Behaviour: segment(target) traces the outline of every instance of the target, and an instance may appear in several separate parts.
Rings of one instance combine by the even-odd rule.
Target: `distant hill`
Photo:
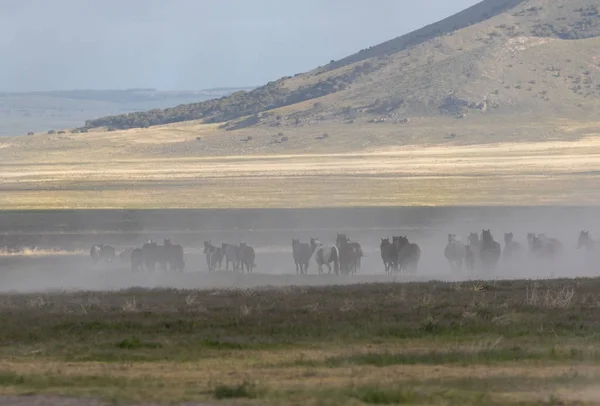
[[[217,88],[194,91],[159,91],[155,89],[97,90],[79,90],[36,92],[0,92],[0,136],[24,134],[28,132],[46,131],[56,129],[79,127],[83,125],[86,119],[114,114],[119,114],[151,109],[160,109],[179,104],[197,102],[227,95],[242,90],[248,90],[252,88]]]
[[[241,91],[216,99],[162,109],[111,116],[86,121],[86,127],[134,128],[192,120],[202,120],[206,123],[222,123],[223,128],[232,129],[262,125],[281,127],[293,127],[334,120],[343,123],[374,123],[391,120],[403,123],[413,116],[429,116],[446,115],[462,118],[469,114],[530,114],[542,117],[596,112],[600,93],[600,56],[596,53],[600,46],[600,0],[486,0],[474,6],[439,22],[305,73],[279,79],[250,91]]]

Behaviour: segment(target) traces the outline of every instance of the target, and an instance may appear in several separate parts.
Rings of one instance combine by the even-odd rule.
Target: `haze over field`
[[[0,137],[0,405],[40,403],[55,405],[148,402],[155,404],[313,404],[350,405],[380,404],[511,405],[598,404],[600,308],[600,236],[600,0],[369,1],[183,0],[0,0],[0,134],[17,130],[14,136]],[[89,401],[60,399],[59,394],[91,397]]]

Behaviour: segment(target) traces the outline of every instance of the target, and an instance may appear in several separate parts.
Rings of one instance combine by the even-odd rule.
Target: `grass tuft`
[[[255,385],[247,382],[245,382],[235,385],[221,385],[217,386],[214,390],[214,397],[217,399],[227,399],[244,398],[253,399],[257,397],[258,395]]]
[[[140,341],[138,338],[129,338],[118,342],[116,345],[117,348],[124,349],[130,349],[153,348],[160,348],[163,346],[159,343],[155,343],[145,342]]]
[[[412,404],[417,401],[418,395],[413,390],[401,389],[386,389],[378,387],[362,387],[355,390],[352,396],[364,403],[371,404]]]

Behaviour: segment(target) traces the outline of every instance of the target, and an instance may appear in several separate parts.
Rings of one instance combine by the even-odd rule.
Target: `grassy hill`
[[[217,99],[159,110],[100,118],[86,122],[87,127],[135,128],[200,119],[205,123],[219,123],[228,130],[254,126],[291,127],[320,124],[327,122],[358,124],[380,123],[386,121],[404,125],[410,117],[447,115],[462,118],[470,114],[527,114],[539,117],[556,116],[587,116],[597,110],[600,93],[600,61],[593,51],[600,45],[600,0],[486,0],[449,18],[305,73],[279,79],[248,92],[242,91]]]
[[[158,108],[162,109],[177,104],[198,102],[230,94],[241,89],[230,89],[225,88],[194,91],[160,91],[153,89],[95,90],[50,91],[42,92],[0,92],[0,136],[15,135],[20,135],[32,132],[44,131],[82,126],[86,119],[114,114],[121,114],[138,111]]]

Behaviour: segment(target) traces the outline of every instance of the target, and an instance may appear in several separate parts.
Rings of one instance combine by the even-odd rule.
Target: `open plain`
[[[147,404],[275,404],[279,405],[398,404],[515,405],[599,404],[594,385],[600,375],[597,344],[600,291],[597,268],[586,265],[584,252],[576,249],[578,230],[600,225],[599,207],[487,207],[423,207],[286,209],[124,210],[61,210],[3,211],[0,215],[2,245],[18,244],[29,249],[0,256],[0,319],[4,328],[0,329],[0,387],[7,405],[21,400],[13,395],[34,394],[53,404],[67,404],[74,397],[82,404],[124,403]],[[564,256],[554,262],[524,257],[517,262],[501,261],[497,273],[482,275],[475,281],[451,270],[442,255],[448,231],[463,236],[482,227],[491,228],[497,239],[510,230],[522,244],[529,230],[559,237],[565,246]],[[312,262],[307,276],[296,275],[291,253],[291,239],[317,237],[326,243],[334,241],[336,232],[343,232],[363,245],[366,257],[357,276],[318,275]],[[130,272],[128,262],[91,264],[88,247],[95,243],[112,244],[119,251],[141,245],[147,239],[171,238],[185,247],[186,272]],[[251,275],[226,271],[208,272],[201,250],[203,240],[238,243],[245,240],[257,250],[257,267]],[[406,235],[421,246],[424,255],[417,275],[385,275],[377,247],[381,236]]]
[[[68,92],[68,112],[56,101],[48,108],[48,95],[4,95],[5,133],[22,115],[41,121],[18,126],[21,136],[0,138],[0,406],[33,405],[176,404],[197,405],[347,405],[400,404],[469,405],[600,405],[600,251],[595,238],[600,238],[600,57],[600,0],[485,0],[453,16],[306,72],[283,77],[251,90],[203,102],[83,120],[86,103],[71,100],[91,93]],[[312,254],[307,276],[297,274],[292,253],[292,239],[334,244],[338,232],[361,244],[364,256],[356,275],[319,274]],[[132,270],[130,251],[151,239],[160,243],[167,238],[183,247],[184,271]],[[251,245],[257,254],[252,274],[221,269],[209,273],[203,249],[205,242]],[[485,249],[463,248],[464,260],[495,254],[500,258],[496,269],[452,269],[444,256],[447,242],[489,229],[495,241],[486,241]],[[379,243],[392,236],[405,236],[420,247],[418,270],[413,274],[385,272]],[[91,261],[94,244],[112,245],[118,257],[111,263]],[[505,233],[512,232],[520,248],[506,255]],[[123,98],[122,91],[91,92],[93,97]],[[32,32],[35,24],[28,18],[19,24]],[[33,113],[22,106],[33,101],[40,107]],[[49,122],[63,126],[34,133]],[[168,46],[185,45],[190,36]],[[93,111],[109,111],[93,102]],[[73,26],[50,20],[57,28]],[[376,11],[362,20],[378,18]],[[138,49],[127,47],[134,58]]]
[[[372,130],[362,127],[362,132],[333,133],[326,140],[315,140],[308,129],[299,130],[285,146],[269,143],[272,138],[268,131],[255,129],[225,132],[212,125],[194,124],[108,132],[100,130],[84,134],[46,135],[0,138],[0,209],[118,208],[291,208],[324,207],[500,205],[586,205],[598,203],[600,184],[600,123],[557,119],[542,123],[507,124],[504,118],[482,119],[473,123],[457,124],[455,119],[433,119],[425,123],[416,123],[404,131],[415,134],[419,142],[408,143],[401,135],[392,136],[397,128],[382,126]],[[464,139],[443,139],[442,134],[468,134]],[[513,133],[519,134],[521,141],[510,140]],[[240,142],[251,134],[251,142]]]
[[[267,143],[269,133],[253,133],[253,143],[265,142],[264,149],[239,142],[245,130],[231,136],[207,124],[179,125],[180,136],[171,125],[149,129],[0,139],[0,170],[0,246],[23,248],[0,256],[0,355],[0,387],[5,405],[21,404],[23,393],[44,404],[98,404],[120,402],[139,404],[268,404],[285,405],[392,404],[494,404],[503,405],[600,404],[595,384],[600,374],[596,343],[600,289],[597,267],[585,262],[585,252],[576,248],[578,232],[588,228],[596,238],[599,230],[600,146],[596,123],[555,122],[514,128],[531,133],[531,139],[482,143],[476,133],[492,130],[483,124],[459,130],[474,137],[435,143],[391,143],[385,125],[364,136],[373,143],[360,149],[358,133],[338,141],[335,131],[324,141],[300,132],[284,152]],[[555,260],[537,260],[526,256],[515,262],[501,261],[497,272],[470,279],[464,272],[452,272],[443,255],[448,233],[465,236],[489,228],[498,242],[509,231],[525,246],[528,231],[558,237],[565,245],[564,255]],[[361,243],[366,254],[357,276],[318,275],[313,261],[306,276],[296,275],[291,252],[292,237],[333,243],[338,231]],[[88,254],[92,244],[111,244],[119,252],[169,237],[185,248],[186,272],[131,272],[128,261],[93,265]],[[251,275],[226,271],[208,272],[202,249],[204,240],[249,244],[255,248],[257,267]],[[379,252],[380,238],[405,234],[423,250],[417,275],[385,275]],[[459,129],[449,120],[436,131],[453,133]],[[415,124],[415,132],[433,129]]]
[[[46,404],[121,402],[140,404],[248,404],[299,405],[378,404],[503,405],[600,404],[595,384],[600,376],[596,343],[600,294],[597,266],[590,265],[583,250],[576,249],[578,232],[587,228],[596,239],[600,228],[600,141],[596,122],[555,121],[539,124],[504,126],[492,119],[469,125],[441,119],[435,124],[412,123],[415,133],[430,134],[431,143],[389,138],[385,123],[374,132],[335,134],[319,141],[300,130],[281,152],[268,132],[252,131],[252,142],[240,142],[250,130],[228,133],[210,125],[194,123],[139,130],[2,138],[0,152],[0,246],[23,248],[0,255],[0,355],[0,387],[7,405],[22,403],[24,393]],[[501,261],[496,273],[476,275],[477,282],[462,272],[452,272],[443,255],[448,233],[465,236],[489,228],[498,242],[509,231],[526,248],[528,231],[561,239],[566,250],[558,260],[537,260],[526,255],[516,262]],[[306,276],[296,275],[291,250],[292,237],[333,243],[338,231],[361,243],[366,254],[357,276],[318,275],[313,261]],[[128,261],[93,265],[88,254],[92,244],[109,244],[121,251],[168,238],[185,247],[185,272],[131,272]],[[226,271],[208,272],[202,249],[204,240],[249,244],[256,249],[256,268],[251,275]],[[421,247],[422,257],[417,275],[385,275],[379,249],[381,238],[404,234]],[[436,137],[459,132],[465,136],[434,143]],[[521,141],[505,139],[511,129],[524,136]],[[496,142],[489,134],[496,130],[501,134]]]

